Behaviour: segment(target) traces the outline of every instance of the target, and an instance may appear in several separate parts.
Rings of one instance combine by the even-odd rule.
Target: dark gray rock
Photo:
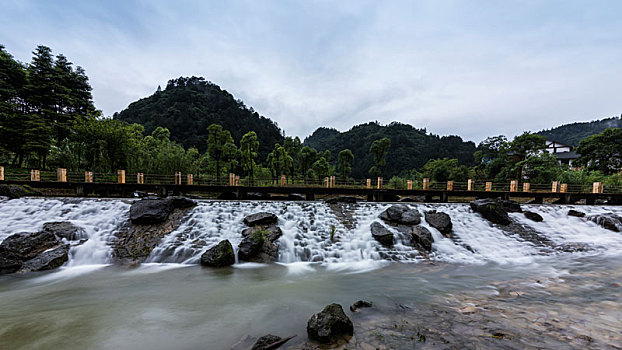
[[[595,215],[591,215],[587,217],[587,219],[599,225],[604,228],[615,232],[619,232],[622,227],[622,217],[612,214],[597,214]]]
[[[359,309],[364,308],[368,308],[373,306],[373,303],[369,301],[363,300],[359,300],[350,306],[350,310],[353,312],[358,312]]]
[[[426,228],[422,226],[413,226],[411,232],[411,238],[412,242],[419,245],[428,252],[431,252],[433,239],[431,232]]]
[[[381,213],[379,217],[384,221],[394,225],[418,225],[421,221],[421,217],[418,211],[410,208],[406,205],[402,204],[397,204],[391,206]]]
[[[393,233],[388,230],[388,229],[378,222],[374,221],[370,226],[371,232],[373,238],[384,246],[388,247],[393,245],[393,241],[394,237]]]
[[[253,214],[246,216],[242,221],[248,226],[269,225],[278,223],[278,217],[274,214],[266,212],[261,212]]]
[[[27,196],[34,196],[41,195],[41,193],[37,191],[26,185],[0,185],[0,196],[4,196],[12,199],[19,198]]]
[[[580,211],[574,210],[575,209],[570,209],[567,214],[568,216],[581,217],[585,217],[586,215],[586,214]]]
[[[168,197],[167,200],[171,209],[187,209],[195,207],[197,204],[197,202],[191,199],[184,197],[178,196],[174,196],[176,197]]]
[[[267,239],[272,242],[278,240],[282,235],[282,231],[279,226],[273,225],[266,226],[256,226],[244,229],[242,232],[242,236],[245,237],[255,234],[258,234],[259,231],[263,231],[260,233]]]
[[[537,213],[529,211],[524,211],[523,213],[526,218],[536,222],[542,222],[543,220],[542,216]]]
[[[568,243],[561,245],[557,247],[558,250],[564,252],[571,252],[569,253],[578,252],[583,252],[590,251],[591,249],[589,245],[584,243],[571,242],[573,243]]]
[[[171,209],[169,201],[165,199],[143,199],[133,203],[130,208],[130,219],[133,224],[138,225],[158,224],[166,221],[171,211]]]
[[[68,255],[70,247],[69,243],[57,247],[53,249],[45,251],[34,258],[24,262],[20,270],[21,272],[40,271],[49,270],[57,268],[63,265],[68,259]]]
[[[269,334],[263,336],[258,339],[251,349],[252,350],[264,350],[277,349],[273,347],[270,346],[282,340],[282,338],[274,335]]]
[[[451,233],[453,226],[450,216],[446,213],[433,211],[429,211],[425,213],[425,219],[428,224],[433,227],[440,231],[442,234],[447,236]]]
[[[507,225],[512,222],[507,212],[501,202],[497,200],[491,199],[478,199],[480,200],[471,201],[470,206],[473,211],[479,213],[486,219],[493,223],[503,225]]]
[[[242,232],[243,238],[238,247],[238,257],[240,261],[246,261],[262,263],[266,263],[273,262],[278,260],[278,249],[279,247],[278,240],[282,235],[281,229],[275,225],[271,225],[269,226],[257,226],[247,229]]]
[[[6,255],[0,255],[0,275],[4,274],[13,273],[17,271],[21,268],[22,264],[22,262],[15,258],[11,256]]]
[[[331,343],[343,337],[353,336],[353,325],[350,319],[345,314],[341,305],[334,303],[327,306],[320,312],[312,316],[307,323],[307,334],[310,339],[315,340],[321,343]]]
[[[75,225],[70,222],[48,222],[43,225],[42,231],[51,233],[57,236],[57,237],[64,238],[70,241],[74,241],[78,240],[88,239],[86,232],[81,228]]]
[[[25,233],[20,233],[14,234],[6,238],[0,245],[0,256],[9,256],[20,261],[24,261],[32,259],[41,253],[49,249],[54,248],[61,244],[60,239],[50,232],[41,231],[43,232]]]
[[[227,240],[223,240],[215,246],[209,249],[201,255],[200,261],[201,265],[205,266],[214,267],[223,267],[233,265],[235,262],[235,255],[231,243]]]
[[[509,200],[499,200],[506,212],[522,212],[522,209],[519,203],[515,201]]]
[[[341,203],[354,204],[358,202],[358,198],[353,196],[339,196],[341,197],[332,198],[325,200],[326,203],[331,204]]]

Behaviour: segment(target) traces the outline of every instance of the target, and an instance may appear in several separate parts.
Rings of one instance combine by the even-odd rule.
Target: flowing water
[[[571,206],[522,206],[540,214],[545,220],[537,224],[518,213],[510,214],[518,229],[500,228],[490,224],[464,204],[410,204],[422,213],[434,209],[451,215],[454,233],[449,239],[423,221],[434,237],[433,252],[427,257],[408,245],[408,240],[396,230],[397,242],[391,249],[382,246],[372,238],[369,226],[389,204],[367,203],[331,207],[321,202],[288,202],[202,201],[188,213],[180,227],[165,237],[144,264],[133,268],[110,265],[114,232],[127,220],[131,200],[26,198],[0,201],[0,241],[14,233],[39,230],[46,221],[69,221],[83,228],[90,240],[71,248],[69,261],[56,271],[0,276],[0,349],[228,349],[239,342],[237,349],[261,334],[298,335],[287,345],[303,348],[308,317],[335,301],[346,307],[361,298],[374,301],[372,310],[350,315],[355,325],[355,337],[348,348],[392,348],[435,347],[434,339],[466,343],[474,340],[473,347],[543,348],[622,347],[622,286],[622,234],[605,229],[587,220],[566,215]],[[279,262],[271,265],[236,263],[232,268],[212,269],[196,265],[203,252],[224,238],[230,240],[234,247],[241,241],[242,218],[259,210],[277,214],[283,235],[280,239]],[[573,208],[591,214],[611,213],[622,215],[621,207],[577,206]],[[400,336],[424,331],[410,327],[420,321],[428,334],[427,342]],[[401,333],[386,329],[387,323],[401,328]],[[477,311],[460,312],[466,307],[474,307]],[[544,317],[541,312],[558,313]],[[505,331],[490,331],[503,326]],[[334,240],[329,236],[334,226]]]

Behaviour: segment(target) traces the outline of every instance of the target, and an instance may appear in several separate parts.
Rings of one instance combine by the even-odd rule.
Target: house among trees
[[[560,165],[565,164],[572,166],[575,160],[581,156],[575,152],[573,147],[569,145],[562,144],[558,142],[550,140],[545,140],[545,151],[551,154],[555,155]]]

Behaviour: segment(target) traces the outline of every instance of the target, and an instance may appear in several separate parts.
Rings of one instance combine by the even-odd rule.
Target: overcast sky
[[[29,62],[33,49],[40,44],[51,47],[55,54],[63,53],[73,62],[84,67],[90,79],[96,106],[107,116],[126,108],[129,103],[153,93],[157,87],[178,76],[201,76],[221,86],[265,116],[275,120],[288,135],[306,136],[322,125],[343,130],[368,121],[408,123],[440,135],[455,134],[477,142],[490,135],[502,134],[513,136],[525,130],[535,131],[571,122],[598,119],[622,114],[622,1],[541,1],[413,1],[276,1],[260,0],[238,1],[164,1],[146,0],[56,1],[0,0],[0,43],[20,61]]]

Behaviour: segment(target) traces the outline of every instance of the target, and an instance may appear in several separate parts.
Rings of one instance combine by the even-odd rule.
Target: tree
[[[24,89],[27,82],[26,76],[25,67],[18,62],[0,45],[0,149],[4,149],[14,154],[14,158],[13,163],[15,164],[19,161],[21,166],[21,157],[23,152],[25,125],[24,121],[25,117],[25,111],[23,97],[25,96]]]
[[[233,138],[228,130],[223,130],[222,126],[217,124],[212,124],[207,128],[208,134],[207,144],[208,144],[207,150],[209,155],[216,165],[216,180],[219,181],[221,173],[221,163],[226,157],[226,152],[231,148],[229,144],[233,144]]]
[[[615,173],[622,169],[622,128],[609,128],[599,134],[590,136],[580,141],[576,151],[580,156],[578,163],[586,166],[588,170],[597,170],[602,172],[607,175]]]
[[[343,180],[347,180],[352,168],[351,167],[353,160],[354,160],[354,156],[351,150],[346,149],[339,152],[338,157],[338,172]]]
[[[312,168],[313,165],[317,158],[317,150],[308,146],[304,146],[300,153],[300,167],[301,173],[304,178],[305,184],[309,177],[314,177],[310,176],[309,172]]]
[[[516,137],[514,139],[510,144],[509,151],[521,161],[525,160],[528,156],[533,155],[544,149],[546,146],[545,144],[546,140],[543,136],[526,132],[523,133],[523,134]]]
[[[291,156],[293,161],[293,165],[290,171],[290,180],[293,184],[294,173],[300,168],[300,156],[302,148],[302,144],[299,137],[291,138],[293,137],[285,137],[283,144],[286,152]]]
[[[391,145],[391,140],[386,137],[381,139],[375,140],[371,145],[369,150],[373,157],[374,162],[374,166],[370,168],[369,173],[374,176],[380,176],[382,173],[382,168],[386,163],[386,155],[387,155]]]
[[[321,182],[323,178],[327,177],[329,175],[329,171],[330,167],[328,162],[326,158],[322,156],[315,162],[314,163],[312,167],[313,173],[317,176],[318,182]]]
[[[272,152],[268,156],[267,162],[270,169],[272,173],[274,179],[276,180],[277,176],[288,173],[291,168],[293,164],[293,159],[287,152],[283,146],[279,144],[275,144]]]
[[[250,131],[243,136],[240,142],[240,149],[243,169],[246,171],[249,177],[249,183],[252,187],[254,184],[254,177],[256,164],[255,163],[255,159],[258,155],[259,143],[256,133],[254,131]]]
[[[555,156],[547,152],[531,155],[526,159],[516,164],[517,169],[524,169],[525,175],[529,180],[530,182],[539,184],[550,183],[556,179],[561,175],[562,170]]]

